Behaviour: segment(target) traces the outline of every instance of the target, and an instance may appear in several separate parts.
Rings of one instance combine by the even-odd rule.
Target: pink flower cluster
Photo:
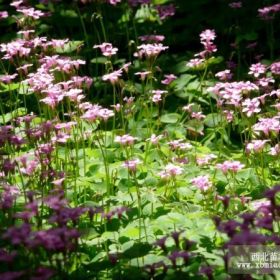
[[[270,142],[267,140],[252,140],[251,142],[247,144],[245,149],[247,153],[249,153],[253,152],[258,153],[262,151],[263,151],[264,148],[267,142]]]
[[[209,178],[210,177],[206,175],[204,176],[200,176],[196,177],[191,180],[191,183],[197,187],[199,189],[204,192],[208,190],[212,187],[212,183]]]
[[[221,100],[222,104],[224,101],[226,104],[230,104],[236,106],[236,107],[240,106],[242,99],[242,95],[254,91],[258,91],[259,87],[255,84],[249,81],[245,82],[242,81],[238,82],[219,82],[212,87],[210,87],[206,90],[209,92],[212,92],[216,94]]]
[[[130,146],[134,144],[134,143],[137,139],[137,138],[127,134],[120,136],[116,136],[115,138],[115,142],[118,143],[119,143],[123,146]]]
[[[152,102],[156,103],[160,103],[158,102],[162,101],[162,96],[167,93],[169,92],[165,90],[152,90],[152,94],[153,94],[152,98]]]
[[[126,161],[125,161],[123,165],[122,166],[127,168],[130,172],[135,173],[136,171],[137,166],[142,163],[139,159],[131,159]]]
[[[277,134],[279,134],[280,129],[280,125],[279,116],[274,116],[276,117],[268,118],[260,118],[259,120],[253,127],[254,132],[259,133],[259,132],[263,132],[266,136],[268,136],[270,132],[274,132]]]
[[[279,12],[280,10],[280,4],[274,4],[276,5],[268,6],[267,6],[263,8],[258,9],[259,15],[262,19],[267,20],[272,19],[274,15],[275,14]]]
[[[216,165],[217,168],[221,170],[224,174],[228,173],[230,171],[234,173],[235,173],[245,167],[245,165],[240,163],[239,161],[226,161],[222,163]]]
[[[114,112],[113,111],[102,107],[98,105],[93,105],[89,103],[83,103],[79,105],[80,109],[84,109],[86,110],[84,114],[80,117],[90,122],[94,122],[98,120],[102,120],[106,122],[109,118],[114,116]]]
[[[159,172],[159,176],[163,179],[168,179],[173,178],[177,176],[182,174],[183,172],[183,168],[179,166],[175,165],[171,163],[170,163],[166,165],[163,171]]]
[[[195,54],[195,57],[199,57],[200,58],[195,58],[190,60],[186,65],[187,66],[191,68],[195,68],[201,66],[205,61],[208,56],[217,51],[217,47],[216,46],[213,42],[216,37],[216,34],[214,30],[207,29],[200,33],[200,41],[203,46],[204,46],[204,50],[199,53]]]
[[[134,53],[134,56],[141,58],[144,57],[150,58],[152,57],[156,57],[163,51],[168,49],[170,47],[164,46],[160,43],[155,43],[153,44],[143,44],[137,47],[138,51]]]

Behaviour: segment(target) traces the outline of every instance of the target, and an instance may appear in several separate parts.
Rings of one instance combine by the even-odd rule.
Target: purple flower
[[[129,5],[133,6],[131,7],[137,7],[135,6],[146,4],[150,4],[151,2],[151,0],[128,0]]]
[[[13,272],[12,271],[8,272],[0,273],[0,279],[3,280],[10,280],[23,279],[21,278],[24,274],[24,272]]]
[[[29,279],[32,280],[47,280],[51,278],[55,273],[52,269],[45,267],[39,267],[36,271],[34,275]]]
[[[201,266],[199,273],[206,276],[210,280],[214,279],[213,276],[213,269],[209,266],[203,266],[202,268]]]
[[[166,236],[165,236],[161,238],[155,241],[157,242],[153,243],[157,246],[158,246],[164,251],[168,250],[167,249],[165,244],[168,237]]]
[[[174,15],[175,15],[176,8],[175,7],[173,4],[168,4],[170,5],[165,5],[157,6],[156,8],[158,12],[160,19],[163,20]]]
[[[179,247],[179,238],[181,234],[183,231],[175,231],[171,233],[171,237],[172,237],[175,243],[176,247]]]
[[[218,230],[225,233],[230,237],[234,236],[236,234],[237,230],[240,226],[240,225],[242,225],[234,220],[230,220],[228,221],[219,223],[218,226]]]
[[[0,262],[8,263],[12,263],[17,255],[18,253],[15,251],[13,251],[10,253],[2,249],[0,249]]]
[[[264,216],[264,217],[257,219],[256,224],[257,227],[263,228],[268,230],[273,231],[273,217],[271,216]]]
[[[229,195],[221,196],[218,195],[217,198],[219,200],[223,203],[224,209],[226,210],[228,209],[231,197]]]
[[[183,258],[183,259],[185,263],[185,264],[189,261],[190,255],[188,252],[182,251],[175,251],[171,253],[168,257],[172,263],[173,267],[176,267],[176,262],[178,258]]]
[[[264,196],[270,200],[272,205],[272,206],[276,206],[276,204],[275,197],[278,192],[280,192],[280,185],[277,185],[275,186],[271,189],[265,191]]]
[[[8,228],[6,232],[2,235],[3,238],[8,240],[14,245],[26,244],[28,240],[29,236],[31,232],[31,226],[29,225],[30,224],[24,223],[20,226],[15,226]]]
[[[253,232],[248,231],[245,231],[235,234],[227,244],[228,245],[254,245],[265,244],[267,240],[267,237],[263,235]]]

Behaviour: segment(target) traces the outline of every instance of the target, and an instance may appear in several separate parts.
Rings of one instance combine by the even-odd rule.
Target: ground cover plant
[[[280,4],[275,1],[219,1],[119,0],[76,0],[0,1],[0,57],[0,280],[28,279],[279,279],[279,272],[263,275],[253,274],[230,275],[227,268],[228,249],[230,245],[280,245],[279,227],[280,155],[279,133],[280,129],[280,82],[279,22]]]

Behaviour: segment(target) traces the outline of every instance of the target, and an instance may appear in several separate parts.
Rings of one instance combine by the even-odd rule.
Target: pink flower
[[[229,7],[233,8],[234,9],[242,8],[242,2],[231,2],[233,3],[229,3]]]
[[[14,7],[17,8],[22,4],[23,4],[23,0],[18,0],[20,1],[11,1],[13,2],[9,5],[12,6]]]
[[[201,112],[192,112],[191,115],[191,117],[195,119],[200,120],[204,119],[206,116]]]
[[[101,117],[101,119],[106,122],[109,118],[114,116],[114,112],[111,110],[105,108],[101,108],[99,111],[98,115],[100,119]]]
[[[7,11],[0,11],[0,19],[4,19],[9,17],[7,16],[9,16]]]
[[[191,180],[191,183],[201,190],[202,192],[206,191],[212,187],[212,185],[211,181],[210,181],[208,176],[207,175],[205,176],[200,176],[196,177]]]
[[[232,74],[230,70],[226,69],[227,70],[221,71],[215,74],[215,77],[219,78],[219,80],[224,81],[231,80],[232,78]]]
[[[136,171],[137,166],[142,163],[139,159],[133,159],[131,160],[124,161],[126,162],[121,166],[128,168],[129,171],[135,173]]]
[[[129,97],[124,97],[123,100],[124,101],[127,103],[125,104],[131,106],[133,104],[135,97],[130,96],[132,97],[127,98]]]
[[[153,145],[157,145],[159,141],[163,136],[164,135],[160,135],[156,136],[155,134],[152,134],[151,137],[146,140],[146,141],[150,141]]]
[[[0,81],[7,84],[10,84],[12,81],[13,80],[19,75],[15,73],[16,74],[10,75],[4,75],[0,76]]]
[[[232,122],[234,118],[234,111],[224,110],[223,112],[225,115],[225,117],[228,122]]]
[[[115,109],[116,112],[120,112],[120,111],[122,107],[118,102],[116,105],[111,105],[111,107]]]
[[[183,139],[178,139],[180,140],[175,140],[168,142],[168,144],[172,150],[188,150],[192,149],[192,145],[188,143],[182,143],[183,141]]]
[[[171,163],[170,163],[166,165],[163,171],[159,172],[159,176],[163,179],[169,179],[169,178],[177,176],[182,174],[184,169],[179,166],[175,165]]]
[[[193,108],[192,107],[196,104],[193,103],[191,103],[187,105],[182,107],[182,110],[189,113],[192,113]]]
[[[261,211],[269,209],[271,206],[271,202],[268,200],[259,200],[255,201],[252,201],[251,204],[252,208],[256,211]]]
[[[58,48],[58,47],[63,49],[65,45],[65,44],[69,42],[69,39],[52,39],[51,42],[53,48]]]
[[[216,37],[215,31],[213,30],[208,29],[206,30],[202,32],[201,32],[200,36],[201,42],[208,42],[213,41]]]
[[[164,75],[165,79],[160,82],[165,85],[169,85],[171,83],[178,78],[176,77],[178,76],[176,76],[172,74],[168,75]]]
[[[278,135],[280,128],[280,123],[278,117],[275,117],[271,118],[260,118],[260,120],[253,126],[253,130],[256,132],[262,131],[264,134],[268,136],[269,134],[269,132],[276,132]]]
[[[152,95],[153,93],[152,100],[154,103],[159,103],[162,99],[162,95],[168,92],[164,90],[152,90]]]
[[[111,73],[103,75],[102,80],[105,81],[110,81],[111,84],[116,84],[118,81],[122,74],[122,70],[119,70],[115,71]]]
[[[213,154],[210,154],[203,157],[200,157],[196,158],[196,163],[200,166],[206,165],[210,163],[211,160],[212,162],[212,160],[217,158],[217,156]]]
[[[252,99],[246,99],[242,104],[243,107],[242,112],[245,112],[248,117],[252,116],[255,113],[259,113],[261,110],[259,106],[260,106],[260,102],[258,98],[254,98]]]
[[[207,55],[217,51],[217,49],[215,45],[214,45],[212,41],[216,38],[216,34],[214,30],[213,30],[208,29],[202,32],[201,31],[200,38],[201,43],[204,47],[204,51],[196,55],[197,56],[201,56],[199,57],[205,58],[206,56]]]
[[[170,47],[164,46],[160,43],[157,44],[143,44],[137,47],[137,49],[140,50],[133,55],[137,57],[141,57],[145,56],[149,58],[150,57],[154,57],[158,56],[161,52],[169,48]]]
[[[114,6],[118,4],[116,3],[120,3],[122,1],[120,0],[107,0],[109,4],[114,5]]]
[[[124,146],[131,145],[135,144],[134,143],[136,139],[137,141],[137,138],[127,134],[126,135],[118,136],[115,137],[115,142],[118,143],[119,143]]]
[[[196,59],[192,59],[185,65],[191,68],[195,68],[201,66],[205,61],[206,60],[202,59],[194,58]]]
[[[126,63],[120,68],[120,70],[124,70],[127,74],[128,71],[129,66],[130,67],[132,63],[130,62]]]
[[[258,9],[259,15],[262,19],[267,20],[269,20],[273,18],[274,14],[280,11],[280,4],[274,4],[276,5],[269,6],[262,8]]]
[[[176,10],[174,5],[172,4],[168,4],[170,5],[164,5],[158,6],[156,7],[160,18],[162,20],[168,17],[170,17],[174,15]]]
[[[161,35],[146,35],[142,36],[139,36],[139,39],[143,42],[148,42],[146,41],[156,43],[162,42],[165,38],[165,36]]]
[[[246,148],[246,151],[250,153],[251,152],[253,151],[257,153],[262,151],[264,148],[267,142],[269,142],[269,140],[252,140],[251,142],[247,144],[245,150]]]
[[[272,74],[276,75],[280,75],[280,61],[278,62],[273,62],[275,63],[271,64],[270,69]]]
[[[43,16],[45,16],[45,13],[39,10],[36,10],[32,7],[28,8],[24,7],[20,8],[18,8],[17,11],[21,13],[26,17],[30,17],[34,19],[38,19]]]
[[[240,163],[239,161],[226,161],[221,164],[217,164],[216,167],[219,169],[225,174],[230,171],[233,171],[231,172],[235,173],[240,170],[244,167],[245,167],[245,165]]]
[[[274,145],[276,146],[270,148],[270,150],[269,154],[273,156],[277,156],[280,155],[280,145],[278,144]]]
[[[148,77],[149,74],[151,74],[151,71],[145,71],[141,72],[138,72],[134,74],[140,76],[140,78],[143,82],[147,76]]]
[[[249,75],[253,75],[255,78],[259,78],[258,77],[266,72],[266,66],[260,63],[255,63],[257,64],[252,64],[250,68],[250,71],[248,73]]]
[[[18,40],[5,44],[0,44],[0,51],[6,53],[3,58],[4,59],[11,59],[16,56],[22,57],[26,57],[30,55],[31,49],[28,47],[27,46],[26,41],[21,39],[16,39]]]
[[[109,57],[116,54],[118,50],[118,48],[114,48],[111,43],[103,43],[100,45],[94,45],[93,49],[94,48],[100,48],[101,51],[103,55],[107,57],[107,56]]]
[[[270,83],[271,84],[275,83],[275,80],[272,78],[268,77],[263,77],[261,78],[256,82],[259,86],[264,87],[268,87]]]
[[[110,117],[114,116],[114,112],[113,111],[102,107],[98,105],[92,105],[87,103],[83,103],[80,107],[82,109],[84,108],[88,110],[80,117],[90,122],[94,122],[99,119],[100,119],[106,122]]]
[[[27,40],[31,39],[30,38],[30,34],[33,33],[35,33],[35,30],[22,30],[16,33],[21,34],[22,34],[24,39]]]
[[[25,74],[29,73],[28,72],[28,68],[33,66],[33,64],[26,64],[22,66],[17,68],[16,70],[19,72],[21,72],[21,71]]]

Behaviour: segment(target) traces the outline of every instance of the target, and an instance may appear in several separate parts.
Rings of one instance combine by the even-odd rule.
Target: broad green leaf
[[[180,120],[181,116],[179,114],[175,113],[168,113],[170,114],[166,114],[162,116],[161,115],[160,121],[163,123],[176,123]]]
[[[9,122],[13,119],[18,117],[26,115],[27,111],[26,112],[26,108],[23,108],[21,107],[17,109],[4,115],[4,119],[3,116],[0,116],[0,124],[4,124]]]
[[[209,127],[215,127],[219,125],[223,122],[223,118],[221,114],[216,113],[212,113],[207,115],[204,121],[205,125],[207,125]]]
[[[70,53],[79,49],[83,46],[83,41],[70,41],[63,46],[65,47],[56,47],[55,49],[57,53],[62,54],[66,53]]]

